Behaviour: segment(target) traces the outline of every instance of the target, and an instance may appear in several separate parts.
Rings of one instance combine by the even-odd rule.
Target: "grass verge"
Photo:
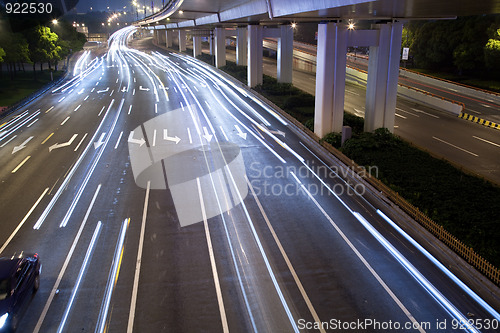
[[[37,79],[35,82],[32,71],[28,71],[26,72],[17,72],[16,77],[12,81],[6,72],[3,72],[0,81],[0,107],[3,106],[8,107],[22,100],[43,87],[51,81],[50,71],[37,72]],[[62,71],[53,71],[53,79],[56,80],[65,72]]]

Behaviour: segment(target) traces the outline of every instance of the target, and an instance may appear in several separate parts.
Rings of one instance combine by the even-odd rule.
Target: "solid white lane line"
[[[446,141],[438,138],[434,136],[432,138],[436,140],[446,144],[460,150],[476,157],[480,156],[474,153],[457,146]]]
[[[46,195],[50,188],[46,188],[44,192],[42,193],[38,199],[19,224],[7,240],[0,249],[0,255],[15,236],[20,229],[35,209],[41,201],[44,196]]]
[[[245,174],[245,178],[253,196],[270,231],[286,263],[288,268],[291,273],[298,288],[311,314],[313,318],[320,328],[320,332],[326,332],[322,326],[321,321],[316,311],[305,290],[296,272],[279,239],[274,229],[271,224],[269,219],[263,208],[261,203],[257,196],[251,183]]]
[[[224,333],[228,333],[229,331],[225,309],[218,275],[212,243],[206,215],[205,206],[201,189],[199,178],[197,176],[197,182],[199,197],[205,232],[209,254],[210,261],[213,275],[216,292],[221,320]]]
[[[414,110],[416,112],[420,113],[436,118],[440,118],[440,117],[426,112],[415,108],[412,108],[412,110]]]
[[[65,311],[62,318],[58,328],[57,333],[61,333],[64,328],[66,322],[70,311],[79,288],[82,279],[95,247],[96,242],[101,230],[102,223],[99,221],[96,226],[81,267],[79,273],[77,277],[76,283],[73,289]]]
[[[409,114],[415,117],[420,117],[420,116],[412,112],[405,110],[402,109],[397,107],[396,110],[401,112],[405,112],[403,113]]]
[[[472,137],[474,138],[490,144],[495,146],[500,147],[500,144],[498,144],[488,140],[475,136]]]
[[[301,181],[297,177],[292,171],[290,173],[299,185],[316,206],[335,229],[345,242],[351,249],[372,275],[378,282],[408,318],[415,324],[419,327],[417,321],[409,311],[399,299],[368,262],[349,239],[338,226],[318,202],[307,189]],[[426,332],[421,328],[418,329],[422,333]]]
[[[85,216],[69,251],[64,263],[53,287],[50,294],[37,323],[33,333],[38,333],[45,318],[49,308],[56,293],[59,288],[60,283],[63,277],[71,259],[77,244],[80,238],[89,216],[97,197],[101,187],[101,184],[99,184],[94,195],[92,200],[88,208]]]
[[[29,160],[31,156],[27,156],[12,172],[10,172],[14,174],[15,173]]]
[[[60,125],[63,126],[70,118],[70,116],[69,116],[66,118],[65,119]]]
[[[230,141],[229,140],[222,126],[220,126],[220,129],[226,141]]]
[[[114,149],[117,149],[118,146],[122,137],[123,133],[123,132],[122,130],[116,143]]]
[[[78,144],[75,148],[74,151],[76,152],[85,139],[87,137],[88,133],[85,133],[85,134]]]
[[[146,191],[144,203],[142,221],[139,242],[136,264],[133,287],[130,305],[130,309],[127,329],[127,333],[133,333],[133,329],[135,314],[137,300],[138,288],[141,267],[143,247],[147,214],[148,208],[150,188],[150,181],[148,181]]]
[[[111,268],[108,276],[108,280],[106,288],[105,296],[103,299],[101,306],[95,332],[102,333],[106,331],[106,320],[108,315],[111,299],[116,282],[118,278],[121,261],[124,248],[124,243],[125,237],[130,219],[128,218],[123,221],[120,233],[115,249],[115,253],[113,259]]]

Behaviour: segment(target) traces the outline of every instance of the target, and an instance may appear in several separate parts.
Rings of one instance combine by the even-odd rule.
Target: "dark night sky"
[[[133,9],[132,0],[80,0],[76,6],[78,13],[85,13],[89,11],[92,6],[92,11],[106,11],[109,5],[109,11],[129,11],[133,10],[135,12],[135,8]],[[141,6],[141,10],[143,6],[147,6],[147,13],[150,14],[151,12],[151,8],[152,0],[136,0],[139,5]],[[153,2],[155,7],[160,8],[162,5],[162,0],[154,0]]]

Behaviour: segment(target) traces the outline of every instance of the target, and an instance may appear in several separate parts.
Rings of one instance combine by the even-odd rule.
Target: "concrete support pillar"
[[[184,30],[179,30],[179,36],[178,34],[179,42],[179,51],[182,52],[186,50],[186,31]]]
[[[242,66],[246,66],[247,64],[247,28],[237,28],[236,51],[236,64]]]
[[[292,83],[293,61],[293,28],[289,25],[282,25],[280,28],[281,32],[278,40],[277,51],[277,76],[278,82],[287,83]]]
[[[226,47],[225,43],[226,39],[226,33],[224,28],[219,27],[215,28],[215,62],[217,69],[226,65]]]
[[[167,30],[165,31],[166,37],[166,46],[167,48],[172,47],[173,43],[173,31],[171,30]]]
[[[396,22],[395,23],[381,24],[379,27],[379,39],[378,46],[370,46],[370,53],[368,71],[366,100],[365,115],[365,131],[372,131],[376,129],[384,127],[393,133],[394,127],[394,123],[399,71],[399,65],[402,34],[402,23]]]
[[[153,30],[153,39],[154,43],[158,44],[158,30]]]
[[[262,27],[258,25],[248,25],[248,87],[254,87],[263,83],[263,34]]]
[[[165,45],[166,41],[166,37],[164,31],[165,30],[158,30],[158,44],[161,45]]]
[[[210,33],[209,39],[208,37],[209,41],[209,49],[210,55],[214,55],[214,48],[215,50],[214,43],[214,33],[212,30]]]
[[[346,66],[347,38],[347,29],[344,24],[336,23],[320,23],[318,27],[317,59],[316,76],[315,108],[314,131],[320,138],[331,132],[341,133],[343,122],[345,86]]]
[[[196,57],[202,54],[201,39],[201,37],[199,36],[193,36],[193,56]]]

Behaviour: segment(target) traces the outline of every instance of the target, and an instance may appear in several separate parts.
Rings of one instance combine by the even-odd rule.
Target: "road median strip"
[[[471,115],[467,113],[462,112],[458,117],[487,127],[489,127],[495,129],[500,130],[500,124]]]

